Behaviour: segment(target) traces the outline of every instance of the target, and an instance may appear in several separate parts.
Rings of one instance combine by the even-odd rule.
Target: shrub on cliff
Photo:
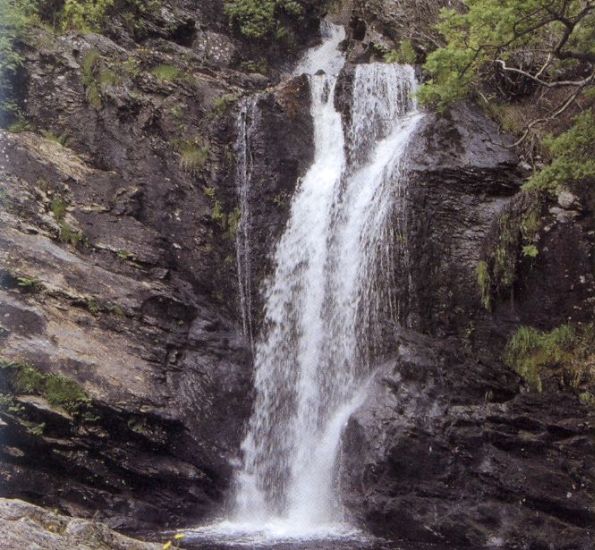
[[[37,0],[0,0],[0,88],[1,118],[3,123],[12,116],[16,115],[17,107],[15,100],[15,92],[14,85],[19,70],[23,63],[23,57],[17,43],[31,22],[32,18],[36,16]]]
[[[282,37],[286,31],[281,19],[288,16],[299,17],[304,13],[304,7],[302,2],[298,0],[225,0],[225,11],[232,23],[244,37],[255,39],[261,39],[273,37]]]
[[[421,101],[442,110],[454,101],[474,96],[507,125],[507,130],[517,134],[519,138],[515,145],[520,145],[531,137],[534,149],[539,147],[538,164],[551,154],[553,164],[531,180],[530,187],[552,189],[565,182],[595,179],[594,165],[585,159],[592,150],[592,91],[595,78],[595,4],[587,0],[463,0],[463,10],[443,9],[438,26],[446,44],[428,55],[425,68],[431,77],[419,92]],[[545,150],[541,144],[549,131],[557,135],[571,128],[559,138],[548,137]],[[513,103],[529,99],[515,110]],[[584,139],[591,140],[591,148],[588,152]],[[572,119],[579,114],[573,127]]]

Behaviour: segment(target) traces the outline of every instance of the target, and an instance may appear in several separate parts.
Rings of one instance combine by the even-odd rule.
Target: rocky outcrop
[[[594,519],[589,496],[593,492],[592,463],[592,426],[588,408],[573,394],[532,394],[514,393],[516,375],[479,362],[467,356],[457,341],[441,342],[414,332],[399,333],[399,354],[379,367],[367,401],[349,422],[344,439],[342,478],[345,502],[359,522],[378,535],[403,540],[432,542],[442,547],[463,547],[550,548],[586,549],[590,547]]]
[[[158,550],[163,545],[140,542],[112,531],[104,524],[67,517],[50,512],[42,508],[21,501],[0,499],[0,534],[5,548],[42,548],[46,550],[62,550],[66,548],[76,548],[82,550]]]

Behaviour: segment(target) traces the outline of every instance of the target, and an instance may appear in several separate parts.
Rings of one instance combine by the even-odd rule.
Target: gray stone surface
[[[146,543],[124,536],[113,531],[103,524],[91,521],[72,518],[53,513],[43,508],[29,504],[19,500],[0,499],[0,538],[2,547],[8,549],[47,550],[63,550],[67,549],[88,550],[157,550],[161,548],[161,544]]]

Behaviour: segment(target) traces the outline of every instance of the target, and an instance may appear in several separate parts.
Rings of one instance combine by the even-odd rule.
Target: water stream
[[[306,53],[295,74],[309,74],[311,86],[311,111],[314,123],[315,159],[294,195],[287,225],[274,254],[274,274],[266,284],[263,330],[254,339],[256,401],[242,448],[244,463],[237,475],[235,503],[228,519],[198,531],[196,536],[255,544],[277,543],[289,540],[360,540],[363,534],[349,525],[338,494],[337,474],[341,435],[348,418],[364,400],[381,319],[398,316],[399,305],[393,293],[395,254],[403,254],[403,228],[404,154],[408,142],[421,117],[412,98],[415,81],[412,67],[377,63],[357,66],[353,78],[350,121],[345,122],[335,107],[335,88],[346,59],[339,46],[346,36],[343,27],[324,24],[322,44]],[[238,185],[243,211],[238,238],[238,258],[242,305],[247,308],[250,291],[248,190],[251,170],[250,124],[258,116],[254,100],[243,103],[238,124]],[[249,309],[244,315],[244,328],[252,338]]]

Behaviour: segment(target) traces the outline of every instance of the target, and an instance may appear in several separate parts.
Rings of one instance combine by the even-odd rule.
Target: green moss
[[[208,198],[212,200],[215,199],[216,195],[216,191],[214,187],[210,186],[211,187],[207,186],[203,187],[203,192]]]
[[[222,204],[219,200],[215,200],[212,207],[211,216],[212,220],[218,223],[225,229],[226,223],[226,216],[223,210]]]
[[[69,135],[65,132],[58,135],[51,131],[47,130],[42,130],[41,133],[43,137],[47,140],[57,143],[63,146],[66,146],[69,140]]]
[[[528,243],[534,243],[537,238],[538,234],[542,227],[543,222],[540,209],[538,205],[535,205],[527,211],[522,217],[520,225],[520,229],[524,240]]]
[[[522,251],[523,256],[530,258],[536,258],[539,254],[539,250],[535,245],[531,244],[532,245],[527,245],[523,246]]]
[[[232,240],[236,238],[238,228],[240,223],[241,217],[241,210],[237,206],[234,210],[227,215],[227,225],[228,237]]]
[[[86,393],[75,381],[58,374],[46,374],[27,363],[15,361],[0,359],[0,375],[3,385],[10,390],[10,394],[4,393],[2,399],[5,406],[13,402],[13,395],[37,395],[45,398],[51,405],[61,407],[72,414],[77,413],[86,405],[90,403],[90,399]]]
[[[237,95],[233,94],[227,94],[218,98],[213,101],[212,106],[210,113],[210,116],[214,118],[218,118],[226,114],[229,110],[234,104],[237,100]]]
[[[115,86],[120,84],[121,80],[119,76],[112,70],[108,68],[102,68],[99,72],[98,82],[99,86],[102,91],[111,86]]]
[[[184,73],[178,68],[172,65],[166,64],[160,64],[149,71],[159,80],[163,82],[169,82],[174,81],[180,78]]]
[[[553,372],[559,372],[559,385],[575,389],[579,387],[584,383],[591,383],[595,344],[595,330],[593,324],[577,327],[566,324],[547,332],[543,332],[531,327],[521,326],[508,342],[504,355],[504,360],[506,364],[520,375],[534,391],[542,392],[543,386],[542,381],[546,370]]]
[[[18,119],[13,122],[8,126],[7,130],[12,133],[19,133],[27,131],[32,131],[33,128],[31,123],[20,116]]]

